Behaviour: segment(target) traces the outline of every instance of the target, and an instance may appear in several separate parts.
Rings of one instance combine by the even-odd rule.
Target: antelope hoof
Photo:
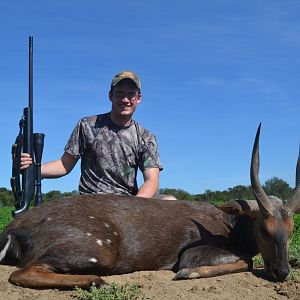
[[[97,287],[105,287],[110,285],[108,284],[100,277],[97,277],[93,279],[90,282],[89,287],[93,287],[92,286],[99,288]]]
[[[178,271],[173,279],[173,280],[177,280],[190,279],[199,278],[200,276],[200,274],[194,269],[190,269],[186,268]]]

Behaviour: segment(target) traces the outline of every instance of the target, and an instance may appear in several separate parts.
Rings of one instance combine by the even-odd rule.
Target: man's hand
[[[32,159],[28,153],[23,153],[21,154],[20,163],[20,170],[23,170],[28,168],[32,163]]]
[[[42,164],[41,173],[42,177],[45,178],[58,178],[63,176],[69,173],[73,168],[77,162],[77,159],[65,152],[64,152],[63,156],[59,159],[48,163]],[[22,170],[26,169],[33,163],[32,159],[28,153],[23,153],[21,154],[20,165],[20,170]]]

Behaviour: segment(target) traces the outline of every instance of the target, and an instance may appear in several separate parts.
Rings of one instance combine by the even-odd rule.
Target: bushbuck
[[[171,270],[176,272],[175,279],[201,278],[251,270],[253,256],[260,252],[263,258],[266,272],[276,281],[283,281],[289,273],[288,250],[288,242],[293,230],[293,214],[299,209],[300,197],[300,165],[298,156],[296,176],[296,189],[291,199],[283,204],[278,198],[267,196],[258,179],[259,163],[259,146],[260,125],[254,143],[251,164],[251,183],[256,200],[227,202],[219,208],[207,203],[201,203],[190,201],[168,201],[140,198],[132,196],[102,195],[83,195],[51,201],[17,216],[0,235],[0,263],[19,266],[20,269],[10,274],[9,281],[14,284],[25,287],[66,289],[75,287],[88,288],[93,282],[98,286],[104,283],[103,276],[145,270]]]

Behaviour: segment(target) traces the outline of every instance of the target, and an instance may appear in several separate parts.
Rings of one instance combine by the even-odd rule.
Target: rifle
[[[14,205],[16,210],[12,212],[13,217],[14,217],[28,209],[35,192],[35,206],[42,204],[41,181],[41,164],[44,141],[44,133],[33,133],[33,37],[29,35],[29,100],[28,107],[25,107],[23,111],[23,115],[19,123],[19,132],[16,138],[15,142],[12,146],[12,170],[11,185],[14,196]],[[20,172],[20,160],[22,152],[30,154],[34,162],[26,169]],[[22,175],[22,185],[21,187],[20,175]]]

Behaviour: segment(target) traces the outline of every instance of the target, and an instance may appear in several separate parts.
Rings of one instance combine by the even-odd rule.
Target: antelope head
[[[296,171],[296,187],[293,196],[287,201],[284,204],[283,201],[277,202],[272,201],[272,197],[267,196],[258,178],[259,168],[259,140],[261,124],[260,124],[257,131],[253,148],[250,173],[252,189],[258,204],[259,210],[255,224],[255,230],[254,230],[259,249],[263,259],[266,273],[271,275],[275,281],[283,281],[287,276],[290,270],[288,256],[288,244],[294,228],[293,216],[300,206],[300,152],[299,152]]]

